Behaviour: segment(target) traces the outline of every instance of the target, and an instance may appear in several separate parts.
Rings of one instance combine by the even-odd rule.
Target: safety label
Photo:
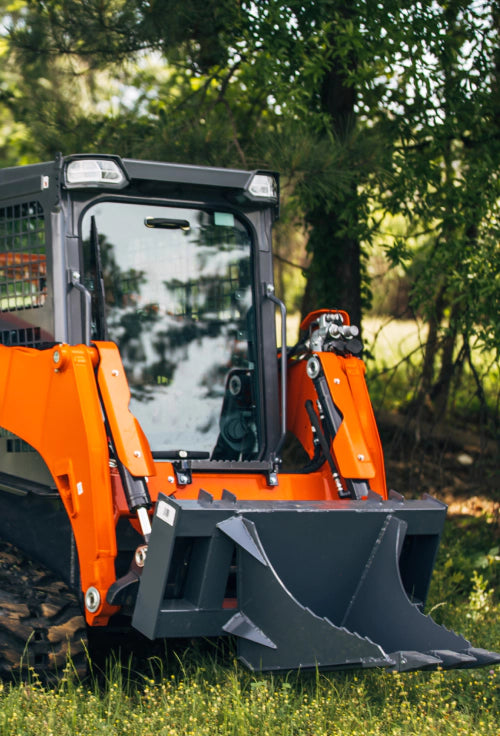
[[[160,519],[171,526],[173,526],[175,521],[176,513],[176,509],[172,506],[161,500],[157,503],[156,516],[160,518]]]

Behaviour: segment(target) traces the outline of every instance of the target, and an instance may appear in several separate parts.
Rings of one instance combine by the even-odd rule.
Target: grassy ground
[[[8,735],[27,734],[51,736],[91,736],[99,734],[129,734],[140,736],[191,734],[195,736],[222,734],[294,736],[320,736],[328,734],[479,734],[498,735],[500,718],[498,699],[500,680],[498,672],[487,670],[399,674],[376,672],[322,675],[318,673],[268,677],[253,677],[240,669],[236,663],[223,668],[211,661],[190,664],[184,674],[127,680],[123,680],[118,670],[112,672],[104,687],[73,682],[67,678],[56,688],[48,690],[33,682],[29,685],[4,687],[0,696],[0,733]]]
[[[70,663],[58,684],[45,688],[33,673],[26,683],[0,684],[0,736],[34,735],[57,736],[129,735],[134,736],[220,735],[305,736],[367,734],[472,734],[498,736],[500,732],[500,668],[394,674],[383,671],[356,671],[345,673],[289,673],[281,675],[253,675],[240,667],[230,648],[203,648],[193,643],[189,648],[167,651],[165,659],[143,657],[104,665],[104,673],[93,664],[93,675],[83,682],[72,676]],[[479,646],[500,651],[500,607],[497,594],[499,575],[498,525],[492,517],[456,517],[450,521],[436,570],[428,608],[439,622],[458,630]]]

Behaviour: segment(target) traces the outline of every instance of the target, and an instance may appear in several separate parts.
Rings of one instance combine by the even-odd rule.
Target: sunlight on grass
[[[363,334],[365,347],[377,358],[377,362],[390,366],[395,364],[408,355],[420,355],[427,336],[427,329],[424,324],[416,320],[398,320],[388,317],[368,317],[363,317]]]
[[[143,676],[141,683],[125,686],[118,675],[101,689],[65,678],[55,690],[46,690],[35,680],[24,686],[1,687],[0,733],[54,736],[91,736],[99,734],[136,734],[140,736],[176,736],[180,734],[199,736],[218,734],[260,734],[274,736],[345,734],[460,734],[497,735],[499,714],[497,694],[500,683],[498,673],[488,670],[402,674],[378,672],[339,674],[302,673],[285,676],[251,676],[235,663],[229,668],[198,665],[187,673],[156,678]]]
[[[365,349],[364,358],[367,365],[367,379],[373,403],[376,409],[396,410],[407,409],[415,398],[422,378],[422,364],[427,333],[427,326],[419,320],[399,320],[388,317],[367,316],[363,318],[363,340]],[[478,344],[471,343],[475,374],[475,378],[467,362],[463,363],[460,370],[461,382],[455,386],[449,407],[453,420],[463,422],[465,426],[479,419],[484,409],[479,399],[477,383],[477,379],[481,382],[483,398],[489,405],[492,416],[496,416],[500,399],[499,386],[500,367],[497,356],[491,351],[482,350]],[[435,371],[439,370],[439,362],[435,367]]]

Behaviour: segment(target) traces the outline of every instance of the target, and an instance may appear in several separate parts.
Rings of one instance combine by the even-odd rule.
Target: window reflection
[[[99,319],[98,281],[90,233],[93,217],[97,228],[105,301],[105,315],[109,336],[119,347],[131,390],[131,409],[141,423],[153,450],[193,450],[206,452],[215,459],[253,459],[259,455],[259,430],[255,402],[257,377],[253,351],[254,321],[250,236],[244,225],[229,213],[114,202],[102,202],[85,212],[82,227],[85,282],[93,297],[93,339],[97,339],[96,329]]]

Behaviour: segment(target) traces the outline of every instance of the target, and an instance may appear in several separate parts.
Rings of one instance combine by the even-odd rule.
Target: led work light
[[[65,178],[67,186],[71,187],[82,186],[110,186],[120,188],[126,185],[127,181],[124,173],[116,161],[110,159],[90,158],[74,159],[67,164]]]

